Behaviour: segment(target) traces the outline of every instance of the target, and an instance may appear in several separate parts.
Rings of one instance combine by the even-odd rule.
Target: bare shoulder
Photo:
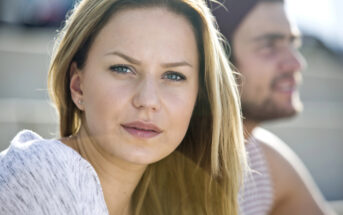
[[[256,141],[258,141],[260,144],[266,159],[270,172],[274,186],[275,192],[275,199],[277,200],[281,198],[287,194],[293,186],[291,186],[293,180],[297,179],[297,168],[300,173],[299,166],[303,166],[300,160],[296,155],[282,140],[272,133],[262,128],[255,128],[252,134]]]
[[[262,149],[269,167],[274,187],[274,199],[273,214],[314,214],[312,215],[321,214],[333,214],[328,208],[327,204],[324,199],[309,172],[303,163],[293,150],[290,147],[274,134],[262,128],[255,128],[252,134],[256,141],[260,143]],[[298,144],[302,144],[300,140]]]
[[[291,148],[278,137],[274,134],[262,128],[258,128],[254,129],[253,134],[254,139],[259,142],[265,155],[268,164],[272,171],[272,173],[275,177],[281,174],[287,176],[291,172],[295,170],[294,168],[298,168],[298,164],[303,165],[298,157]]]
[[[288,156],[292,157],[292,153],[294,155],[293,151],[278,137],[274,134],[267,130],[259,127],[258,127],[253,130],[252,136],[261,144],[261,145],[265,153],[267,153],[268,157],[270,156],[271,159],[287,159]]]

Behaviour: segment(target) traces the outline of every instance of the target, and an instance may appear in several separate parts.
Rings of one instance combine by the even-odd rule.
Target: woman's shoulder
[[[59,141],[55,139],[44,139],[37,134],[31,131],[27,130],[23,130],[16,135],[11,142],[10,146],[4,151],[0,155],[0,166],[7,164],[7,167],[19,167],[24,166],[29,169],[34,168],[38,168],[41,170],[47,167],[49,168],[58,167],[57,165],[64,161],[69,161],[68,164],[75,164],[75,162],[69,162],[72,160],[76,160],[81,158],[81,156],[70,148]]]
[[[24,213],[47,214],[44,212],[41,213],[37,211],[58,211],[62,213],[65,211],[70,214],[79,214],[90,206],[83,204],[89,199],[83,199],[84,194],[91,196],[97,196],[97,206],[107,209],[102,202],[101,189],[97,177],[89,163],[82,158],[78,153],[58,140],[52,139],[50,140],[44,139],[32,131],[25,130],[18,133],[12,141],[8,149],[4,151],[0,154],[0,200],[3,204],[0,207],[0,211],[4,211],[16,210],[15,213]],[[88,178],[89,182],[83,180],[83,178]],[[82,189],[86,185],[89,189]],[[46,202],[43,204],[39,203],[42,201]],[[15,205],[11,204],[15,201]]]
[[[57,180],[56,176],[63,175],[75,174],[75,172],[79,166],[80,155],[59,141],[54,139],[44,139],[34,132],[27,130],[23,130],[16,135],[11,142],[10,146],[0,154],[0,190],[4,184],[8,184],[15,181],[19,183],[21,181],[32,182],[32,180],[38,180],[42,183]]]
[[[16,135],[11,142],[10,146],[0,154],[0,186],[3,181],[1,181],[7,178],[23,178],[23,174],[27,174],[32,177],[40,176],[42,180],[46,181],[53,180],[58,180],[57,176],[61,176],[65,182],[65,180],[79,180],[80,177],[84,179],[84,175],[92,176],[98,180],[95,171],[89,162],[82,158],[78,152],[56,139],[45,139],[33,132],[28,130],[23,130]]]

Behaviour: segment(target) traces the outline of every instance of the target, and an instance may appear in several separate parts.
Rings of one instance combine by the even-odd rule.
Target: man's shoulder
[[[283,160],[285,161],[294,160],[296,156],[292,149],[281,139],[277,136],[271,132],[263,128],[259,127],[258,127],[253,130],[252,134],[252,138],[260,144],[263,150],[267,157],[267,160]]]
[[[302,169],[304,168],[302,162],[296,154],[287,144],[274,134],[267,130],[262,128],[256,128],[253,132],[253,138],[260,144],[262,149],[273,179],[275,187],[283,187],[286,189],[288,185],[290,185],[291,181],[297,179],[298,177],[299,168]]]
[[[261,127],[256,127],[252,132],[252,137],[259,142],[264,145],[270,145],[274,146],[276,144],[285,144],[280,138],[273,133]]]
[[[289,193],[296,193],[297,189],[303,189],[304,185],[304,181],[308,174],[306,168],[300,159],[292,149],[284,142],[274,134],[262,128],[257,128],[253,133],[253,138],[260,143],[261,147],[263,151],[269,168],[271,173],[272,179],[274,184],[276,200],[277,201],[283,198],[287,195],[293,195]],[[306,177],[304,176],[306,172]]]

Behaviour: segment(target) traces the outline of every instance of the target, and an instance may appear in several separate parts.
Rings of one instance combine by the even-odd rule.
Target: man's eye
[[[124,74],[132,72],[132,70],[129,66],[123,65],[112,65],[114,66],[110,66],[110,70],[117,73],[122,74]]]
[[[264,45],[265,48],[275,48],[276,47],[276,43],[274,42],[269,41],[271,42],[266,42]]]
[[[259,49],[261,53],[268,54],[274,54],[281,50],[282,48],[279,43],[273,42],[268,42],[264,43]]]
[[[164,74],[163,79],[168,79],[174,81],[181,81],[186,80],[186,78],[183,74],[176,72],[166,72],[168,73]]]

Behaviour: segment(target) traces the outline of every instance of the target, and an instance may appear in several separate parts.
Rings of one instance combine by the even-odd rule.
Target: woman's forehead
[[[164,57],[166,62],[170,61],[168,58],[179,61],[183,60],[187,57],[188,61],[194,61],[195,57],[197,60],[197,45],[194,32],[190,23],[182,16],[162,8],[156,8],[126,9],[115,14],[101,30],[95,39],[92,49],[96,49],[104,55],[110,52],[114,52],[118,51],[126,53],[138,59],[149,55],[153,56],[151,52],[159,52],[157,56],[160,57]]]

